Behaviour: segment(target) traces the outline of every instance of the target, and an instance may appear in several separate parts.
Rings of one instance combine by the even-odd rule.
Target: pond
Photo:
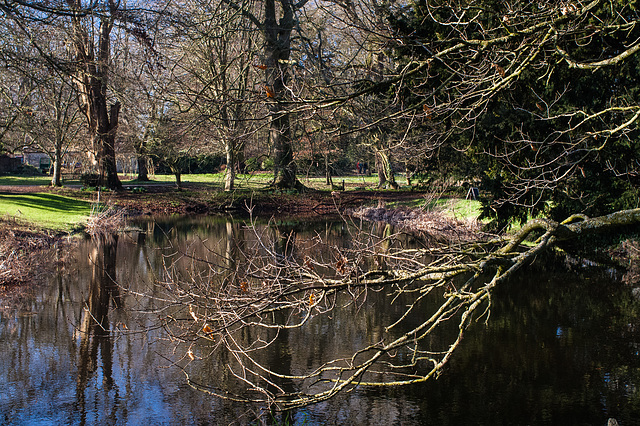
[[[264,243],[263,235],[280,235],[272,241],[285,241],[284,253],[309,253],[319,249],[320,238],[336,250],[354,245],[350,227],[340,222],[248,224],[225,218],[201,218],[181,217],[137,222],[140,230],[121,235],[114,244],[99,245],[89,239],[79,243],[66,266],[21,307],[0,318],[0,423],[9,425],[64,424],[312,424],[402,425],[413,424],[576,424],[605,425],[611,416],[622,425],[640,425],[640,304],[616,274],[607,270],[564,265],[529,268],[493,293],[490,314],[471,326],[447,367],[437,379],[399,388],[359,388],[320,403],[284,413],[265,413],[261,405],[218,398],[189,386],[186,376],[216,387],[237,383],[226,367],[233,361],[197,341],[182,340],[168,333],[167,320],[176,308],[165,292],[151,285],[173,273],[201,282],[222,276],[216,269],[193,260],[213,257],[234,263],[241,256],[231,248]],[[386,304],[383,289],[371,292],[359,309],[318,317],[304,328],[283,333],[262,360],[272,368],[293,373],[314,367],[319,360],[349,354],[376,335],[393,317],[396,307]],[[317,256],[331,256],[328,252],[318,252]]]

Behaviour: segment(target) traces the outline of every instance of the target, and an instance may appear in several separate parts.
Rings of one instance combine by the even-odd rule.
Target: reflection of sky
[[[86,384],[85,389],[78,389],[78,369],[75,365],[78,342],[73,342],[71,346],[41,345],[33,338],[28,338],[20,349],[4,327],[0,331],[0,340],[2,344],[2,358],[0,367],[0,423],[21,425],[54,424],[76,424],[84,421],[88,424],[166,424],[171,417],[170,398],[156,369],[146,364],[150,357],[142,356],[141,342],[130,341],[135,338],[121,339],[115,348],[113,363],[113,385],[109,390],[99,352],[97,368]],[[12,354],[7,353],[11,345],[17,350]],[[84,398],[84,420],[80,401]],[[136,347],[119,348],[126,345]],[[135,354],[128,358],[127,353]]]

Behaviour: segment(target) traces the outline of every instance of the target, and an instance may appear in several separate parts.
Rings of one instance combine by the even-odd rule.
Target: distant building
[[[13,156],[13,155],[4,154],[0,156],[0,174],[4,174],[17,172],[22,163],[22,158]]]
[[[43,152],[25,148],[23,151],[23,158],[24,164],[30,165],[39,169],[43,172],[48,172],[51,166],[52,161],[48,154]]]

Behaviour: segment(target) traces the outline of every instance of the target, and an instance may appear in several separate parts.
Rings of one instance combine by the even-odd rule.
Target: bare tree
[[[177,89],[182,115],[199,129],[200,137],[209,139],[212,151],[223,149],[226,158],[224,191],[233,190],[236,173],[243,169],[245,141],[256,131],[257,116],[264,115],[264,111],[256,101],[256,96],[261,90],[256,59],[258,47],[254,38],[255,28],[250,20],[236,9],[219,2],[199,2],[187,5],[192,12],[178,22],[182,29],[180,41],[167,49],[172,51],[174,75],[179,76],[174,83]]]
[[[309,0],[302,0],[298,2],[291,0],[266,0],[263,5],[257,7],[250,3],[246,5],[229,0],[223,0],[223,3],[243,14],[261,34],[263,38],[262,52],[256,65],[264,71],[263,97],[266,101],[269,111],[268,117],[269,137],[274,153],[274,186],[282,188],[292,188],[301,186],[296,176],[296,168],[293,156],[291,92],[291,67],[293,62],[291,58],[292,44],[292,36],[297,24],[296,17]]]
[[[68,85],[55,73],[51,73],[51,75],[34,83],[38,84],[31,99],[33,105],[32,112],[23,123],[26,127],[24,131],[30,135],[36,145],[52,159],[51,186],[62,186],[62,167],[65,155],[71,148],[78,148],[78,139],[86,137],[82,130],[82,118],[77,103],[77,94],[73,88]]]
[[[114,41],[117,41],[116,32],[123,31],[134,37],[142,44],[150,48],[151,43],[142,23],[136,16],[143,13],[141,9],[129,10],[124,3],[108,0],[100,2],[84,2],[80,0],[62,0],[53,2],[27,2],[12,1],[4,2],[0,7],[6,19],[12,22],[15,30],[21,33],[24,41],[29,43],[42,59],[76,85],[79,93],[81,108],[86,118],[101,183],[116,190],[121,187],[116,168],[115,153],[115,143],[121,107],[121,103],[110,89],[109,82],[112,72]],[[34,34],[44,29],[51,31],[50,35],[60,42],[67,37],[66,47],[71,54],[71,59],[68,53],[62,55],[60,49],[53,51]],[[125,22],[131,26],[117,26]]]
[[[115,189],[122,187],[117,174],[115,155],[115,140],[121,106],[119,101],[110,101],[107,93],[111,54],[112,31],[120,5],[110,1],[94,11],[95,5],[90,5],[90,10],[79,0],[68,0],[67,4],[71,13],[71,44],[75,61],[73,78],[78,87],[82,108],[87,120],[100,176],[100,184]]]

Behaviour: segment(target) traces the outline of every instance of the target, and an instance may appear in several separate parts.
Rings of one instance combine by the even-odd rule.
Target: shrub
[[[40,169],[31,165],[27,164],[23,164],[18,167],[17,172],[16,174],[20,176],[40,176],[43,174]]]
[[[100,178],[99,174],[92,172],[86,172],[88,173],[83,173],[80,177],[80,181],[85,188],[92,187],[97,187],[99,183]]]
[[[261,168],[263,170],[272,170],[274,167],[274,161],[271,157],[267,157],[262,161]]]

